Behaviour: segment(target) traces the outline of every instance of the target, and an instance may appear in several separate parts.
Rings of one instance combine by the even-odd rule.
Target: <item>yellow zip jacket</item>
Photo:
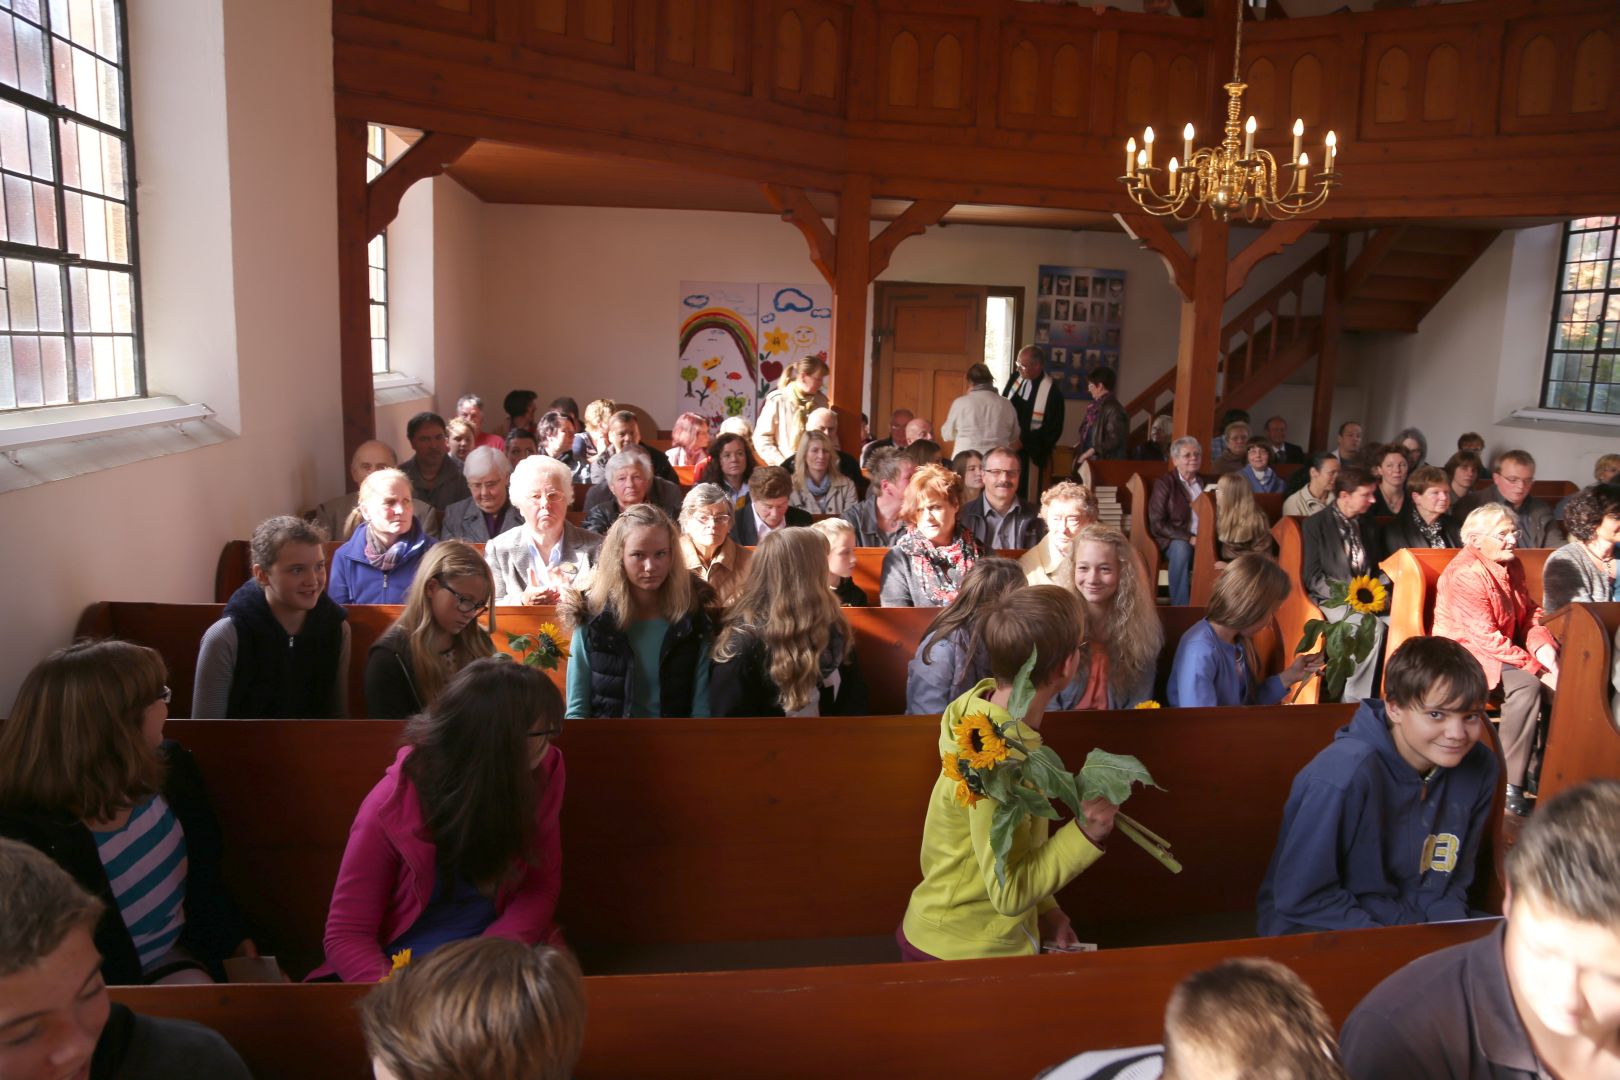
[[[1038,915],[1055,906],[1054,894],[1103,855],[1071,820],[1048,836],[1048,820],[1028,815],[1016,829],[1007,863],[1005,885],[997,881],[990,837],[995,801],[984,797],[970,810],[955,803],[956,783],[942,774],[936,780],[929,802],[920,857],[923,880],[913,891],[903,922],[904,937],[916,948],[941,959],[963,959],[1034,954],[1039,951]],[[1000,726],[1013,722],[1009,713],[986,699],[996,689],[995,679],[985,679],[951,704],[943,714],[939,746],[941,755],[957,751],[951,726],[970,712],[986,712]],[[1038,732],[1020,723],[1010,733],[1031,750],[1042,744]]]

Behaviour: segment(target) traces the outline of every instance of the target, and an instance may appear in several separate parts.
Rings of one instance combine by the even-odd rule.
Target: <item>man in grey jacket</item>
[[[984,487],[982,494],[962,507],[960,514],[961,522],[987,550],[1027,549],[1036,545],[1046,534],[1046,525],[1035,506],[1018,497],[1021,465],[1018,453],[1005,447],[998,447],[987,454],[983,463]]]
[[[1493,487],[1472,494],[1461,500],[1452,513],[1459,520],[1465,520],[1471,511],[1487,503],[1501,503],[1513,512],[1518,522],[1517,545],[1522,548],[1558,548],[1566,542],[1564,530],[1555,516],[1551,505],[1530,496],[1536,470],[1535,460],[1527,451],[1511,450],[1502,454],[1496,461],[1493,471]]]

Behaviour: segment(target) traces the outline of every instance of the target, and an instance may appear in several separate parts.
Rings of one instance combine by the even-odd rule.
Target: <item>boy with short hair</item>
[[[1028,815],[1017,826],[1006,864],[1005,882],[998,881],[989,834],[997,803],[988,797],[963,797],[957,780],[942,771],[930,795],[920,859],[924,879],[914,890],[897,937],[905,960],[956,959],[1035,954],[1044,942],[1059,950],[1077,948],[1078,940],[1054,894],[1099,858],[1119,808],[1101,797],[1083,803],[1083,819],[1072,820],[1048,834],[1048,820]],[[1076,596],[1056,586],[1045,585],[1013,590],[983,620],[982,639],[993,673],[947,707],[941,722],[939,753],[954,760],[963,752],[953,728],[967,717],[985,715],[1000,727],[1015,723],[1007,709],[1016,677],[1034,652],[1037,658],[1029,678],[1036,689],[1021,722],[1013,726],[1018,740],[1031,750],[1041,746],[1039,729],[1051,699],[1072,680],[1080,661],[1079,643],[1085,639],[1084,618]]]
[[[1286,804],[1279,839],[1258,898],[1258,932],[1271,935],[1436,922],[1477,916],[1466,903],[1478,851],[1498,789],[1499,763],[1490,743],[1482,743],[1487,686],[1481,666],[1465,648],[1448,638],[1426,637],[1407,640],[1388,662],[1383,700],[1364,698],[1351,722],[1296,777]]]

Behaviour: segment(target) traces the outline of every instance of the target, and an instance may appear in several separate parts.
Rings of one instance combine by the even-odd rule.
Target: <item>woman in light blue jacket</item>
[[[404,473],[396,469],[379,469],[369,474],[361,484],[358,510],[363,523],[334,554],[329,574],[328,595],[340,605],[363,604],[403,604],[425,552],[435,541],[414,518],[412,485]]]

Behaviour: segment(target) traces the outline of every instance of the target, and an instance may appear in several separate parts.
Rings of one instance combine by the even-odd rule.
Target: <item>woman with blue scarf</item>
[[[350,539],[334,553],[327,594],[339,604],[403,604],[425,551],[435,542],[414,518],[411,483],[397,468],[372,471],[361,485],[357,510],[365,528],[356,527]]]

